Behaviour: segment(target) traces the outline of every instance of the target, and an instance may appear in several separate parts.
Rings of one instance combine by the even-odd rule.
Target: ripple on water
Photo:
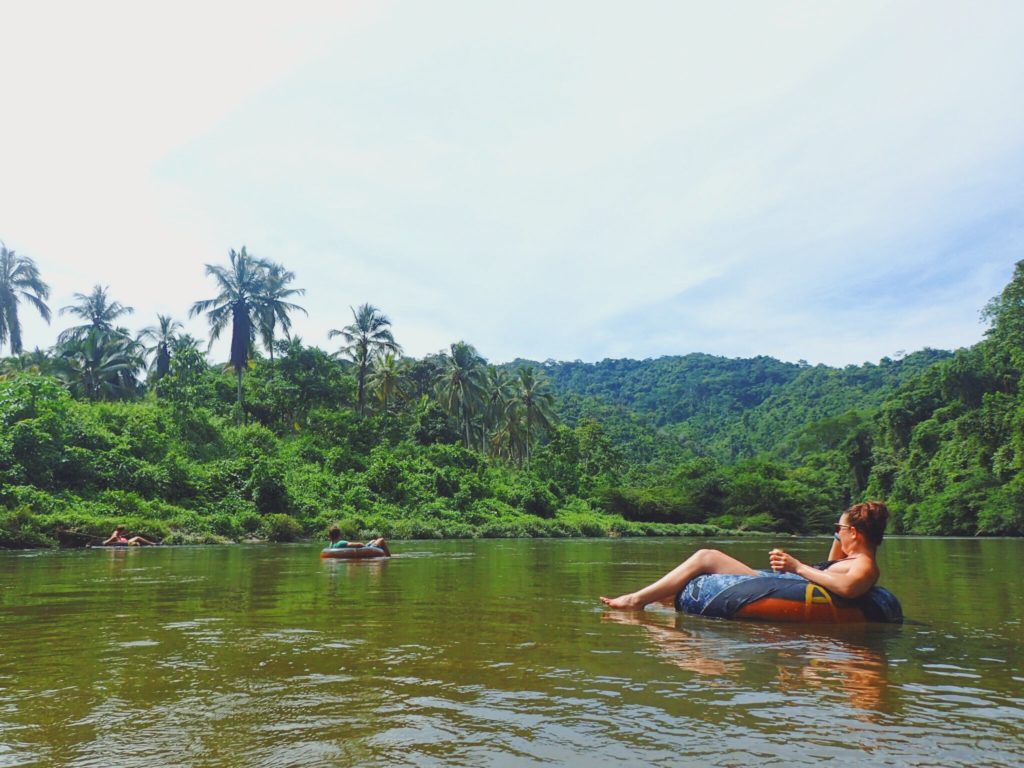
[[[261,633],[260,637],[271,642],[280,643],[293,644],[298,640],[304,641],[308,639],[319,635],[319,631],[302,628],[290,628],[281,630],[268,631]]]
[[[140,640],[126,641],[115,643],[115,647],[125,649],[149,647],[155,647],[160,645],[160,642],[156,640],[146,639],[142,639]]]
[[[945,676],[972,679],[981,679],[981,676],[972,670],[967,669],[954,664],[938,663],[925,663],[920,665],[922,669],[933,674]]]

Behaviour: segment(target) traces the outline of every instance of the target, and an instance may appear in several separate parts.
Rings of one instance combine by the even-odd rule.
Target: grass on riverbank
[[[205,518],[183,509],[166,506],[167,518],[157,519],[131,514],[114,515],[97,502],[81,502],[77,508],[37,513],[24,504],[13,511],[0,510],[0,548],[75,548],[97,543],[107,538],[116,525],[122,524],[132,533],[167,544],[221,544],[253,539],[280,542],[325,539],[327,527],[337,523],[347,538],[365,539],[382,536],[392,539],[543,538],[590,537],[707,536],[738,533],[707,524],[677,524],[633,522],[614,515],[566,510],[549,519],[523,514],[511,514],[500,518],[470,522],[436,511],[413,517],[390,518],[382,515],[340,517],[327,513],[304,526],[288,515],[273,514],[262,517],[235,519],[224,517]]]

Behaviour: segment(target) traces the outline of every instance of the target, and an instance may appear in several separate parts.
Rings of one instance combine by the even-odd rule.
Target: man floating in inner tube
[[[367,547],[371,547],[379,549],[385,557],[390,557],[391,553],[384,537],[377,538],[365,543],[346,541],[341,538],[341,532],[338,526],[332,526],[328,533],[330,542],[328,549],[360,548]]]
[[[876,550],[882,542],[889,515],[888,508],[881,502],[871,501],[852,506],[842,514],[835,526],[835,536],[826,562],[808,566],[780,549],[773,549],[769,554],[771,570],[777,573],[792,573],[824,588],[841,598],[854,599],[866,594],[874,585],[880,574],[876,561]],[[637,591],[614,598],[600,597],[601,601],[610,608],[641,610],[650,602],[671,601],[695,577],[706,574],[764,575],[740,561],[717,550],[701,549],[657,581]]]

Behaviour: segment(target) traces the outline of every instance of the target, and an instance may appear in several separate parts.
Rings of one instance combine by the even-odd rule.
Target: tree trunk
[[[360,416],[363,415],[364,409],[364,391],[365,383],[366,361],[361,359],[360,363],[358,377],[357,400],[357,410]]]

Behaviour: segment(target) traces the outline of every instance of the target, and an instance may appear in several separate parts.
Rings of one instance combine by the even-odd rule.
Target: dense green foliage
[[[153,395],[131,402],[92,402],[76,399],[55,379],[22,373],[0,383],[0,543],[7,546],[32,546],[56,542],[72,546],[97,541],[121,521],[133,531],[169,542],[224,541],[255,537],[284,541],[321,533],[336,522],[352,538],[381,534],[393,537],[544,536],[680,533],[688,529],[607,515],[561,486],[581,487],[581,468],[565,459],[555,445],[592,446],[594,424],[561,433],[537,458],[538,472],[463,446],[457,430],[437,403],[425,398],[398,412],[380,411],[360,418],[354,410],[354,382],[337,362],[318,351],[290,344],[274,365],[260,359],[249,372],[248,424],[234,425],[232,374],[208,368],[190,380],[172,365],[160,399]],[[586,481],[607,468],[599,462],[581,467]],[[307,364],[290,367],[296,356]],[[714,532],[708,525],[690,531]]]
[[[806,426],[848,412],[876,408],[898,386],[951,353],[926,349],[895,361],[885,358],[877,365],[848,366],[844,369],[784,363],[770,358],[730,359],[697,354],[646,361],[606,360],[593,365],[581,363],[548,363],[543,366],[557,392],[565,396],[577,394],[608,404],[625,406],[637,414],[648,417],[650,425],[666,432],[698,455],[708,455],[729,463],[770,452],[781,455],[801,453],[795,441]]]
[[[100,285],[67,310],[87,321],[64,332],[56,348],[7,358],[0,363],[0,546],[82,545],[106,536],[118,521],[136,533],[170,542],[228,541],[255,537],[283,542],[318,535],[337,522],[349,537],[659,535],[727,530],[806,533],[825,530],[840,509],[865,497],[889,501],[897,533],[1024,534],[1024,395],[1019,391],[1024,355],[1024,261],[1010,284],[984,311],[991,327],[982,343],[953,353],[925,350],[897,359],[839,369],[761,358],[737,360],[697,354],[643,361],[607,360],[594,364],[519,361],[495,367],[465,341],[420,360],[402,358],[386,317],[368,303],[353,311],[354,323],[338,333],[348,344],[334,356],[288,336],[293,274],[249,254],[232,252],[231,269],[208,267],[222,293],[192,309],[210,313],[212,336],[233,324],[232,359],[227,367],[212,366],[176,321],[164,316],[134,339],[113,321],[132,310],[110,299]]]

